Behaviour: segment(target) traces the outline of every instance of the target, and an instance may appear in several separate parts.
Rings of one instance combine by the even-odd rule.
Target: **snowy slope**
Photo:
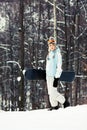
[[[0,129],[3,130],[87,130],[87,105],[83,105],[79,106],[79,105],[75,107],[69,107],[64,109],[62,108],[58,109],[60,110],[47,111],[46,109],[44,110],[37,110],[22,112],[0,112]]]

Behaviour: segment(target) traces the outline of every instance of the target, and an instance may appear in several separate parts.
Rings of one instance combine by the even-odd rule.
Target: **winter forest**
[[[45,69],[45,61],[47,53],[47,41],[50,36],[55,36],[57,43],[60,48],[62,53],[63,63],[63,70],[75,71],[75,80],[71,83],[59,82],[58,90],[65,95],[70,103],[70,106],[74,106],[83,104],[87,104],[87,0],[0,0],[0,110],[9,111],[22,111],[47,108],[48,104],[49,104],[47,91],[46,82],[42,80],[32,81],[26,80],[23,73],[27,68]]]

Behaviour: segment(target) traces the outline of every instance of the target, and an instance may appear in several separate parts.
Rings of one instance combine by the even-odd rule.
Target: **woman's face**
[[[53,44],[49,44],[48,46],[50,51],[52,51],[56,49],[56,46]]]

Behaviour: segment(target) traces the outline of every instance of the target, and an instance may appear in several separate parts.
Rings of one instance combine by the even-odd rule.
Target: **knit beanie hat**
[[[50,37],[48,41],[48,44],[56,44],[56,42],[54,38],[55,37]]]

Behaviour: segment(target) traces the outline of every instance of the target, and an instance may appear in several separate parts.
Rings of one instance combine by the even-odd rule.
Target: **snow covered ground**
[[[61,108],[58,110],[49,111],[45,109],[41,110],[37,110],[22,112],[0,112],[0,129],[3,130],[87,130],[87,105],[77,105],[79,106],[64,108],[66,109]]]

